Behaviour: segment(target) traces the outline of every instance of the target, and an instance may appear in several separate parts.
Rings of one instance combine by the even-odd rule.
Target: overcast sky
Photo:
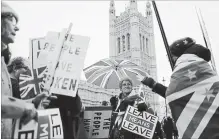
[[[20,30],[17,34],[15,43],[11,45],[12,53],[12,57],[19,56],[29,57],[29,39],[45,36],[48,31],[61,31],[62,28],[67,28],[72,21],[73,25],[71,33],[90,37],[91,38],[85,61],[85,68],[101,59],[110,57],[109,56],[109,1],[6,1],[18,14],[20,19],[19,24]],[[211,43],[216,63],[217,69],[219,72],[219,55],[216,55],[219,50],[219,41],[218,37],[219,27],[219,21],[218,17],[219,13],[219,2],[217,1],[177,1],[156,1],[157,7],[159,11],[167,38],[169,44],[175,40],[180,38],[189,36],[195,39],[197,43],[204,44],[203,38],[194,7],[196,6],[201,9]],[[164,76],[167,81],[166,85],[168,84],[171,71],[166,54],[166,52],[155,15],[154,16],[155,46],[156,52],[158,75],[158,79],[160,82]],[[125,10],[125,7],[129,5],[129,1],[115,1],[116,15],[118,15]],[[145,16],[146,2],[148,1],[138,1],[138,10]]]

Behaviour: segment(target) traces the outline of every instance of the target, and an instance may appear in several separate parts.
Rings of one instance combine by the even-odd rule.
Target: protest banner
[[[158,119],[158,117],[147,112],[139,112],[138,109],[131,106],[128,106],[128,107],[125,114],[122,124],[122,128],[136,134],[140,135],[149,139],[153,137],[153,136]]]
[[[46,50],[47,48],[47,44],[45,43],[45,39],[43,36],[42,38],[38,38],[30,39],[30,52],[29,57],[31,64],[32,68],[35,69],[43,67],[45,67],[47,63],[47,56],[48,54]]]
[[[45,44],[47,49],[46,50],[48,54],[47,57],[46,62],[47,68],[47,72],[46,72],[44,80],[42,85],[43,89],[49,92],[50,92],[51,84],[52,84],[54,75],[60,56],[63,44],[65,40],[66,34],[67,36],[68,31],[67,29],[63,29],[61,33],[56,33],[48,32],[45,38]]]
[[[29,99],[35,97],[37,94],[42,93],[42,89],[41,87],[43,83],[43,78],[45,77],[47,65],[48,48],[49,44],[51,44],[57,40],[58,38],[59,33],[57,32],[48,32],[46,38],[48,38],[49,38],[49,42],[48,39],[46,42],[45,37],[30,39],[29,48],[30,51],[29,56],[30,68],[30,72],[29,70],[26,72],[21,74],[19,78],[19,86],[21,94],[20,95],[22,99]]]
[[[45,138],[52,139],[63,138],[63,130],[62,123],[60,115],[59,109],[49,109],[45,110],[38,110],[38,122],[34,121],[36,120],[31,120],[28,124],[24,125],[20,122],[20,119],[16,121],[14,129],[13,138],[16,139],[36,139]]]
[[[84,117],[84,127],[86,132],[89,139],[107,139],[109,135],[110,126],[111,120],[112,107],[108,106],[99,106],[97,107],[87,107],[85,108]]]
[[[40,85],[41,87],[42,82],[46,69],[46,58],[47,54],[45,51],[45,46],[44,48],[45,40],[44,38],[36,38],[34,39],[30,39],[30,52],[29,56],[30,68],[30,72],[29,70],[26,72],[21,74],[19,78],[19,83],[20,95],[22,99],[29,99],[34,97],[41,92]]]
[[[50,92],[57,94],[65,95],[74,97],[77,95],[76,94],[81,73],[83,69],[85,57],[89,42],[89,37],[87,37],[76,35],[69,34],[66,41],[64,43],[60,57],[58,61],[58,64],[56,68],[54,76],[54,80],[51,86]]]

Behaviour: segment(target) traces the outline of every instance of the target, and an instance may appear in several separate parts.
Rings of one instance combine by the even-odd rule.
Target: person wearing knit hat
[[[145,77],[137,75],[138,80],[152,89],[152,91],[167,99],[169,105],[171,109],[172,115],[177,124],[177,128],[180,132],[179,133],[179,138],[198,138],[202,139],[209,138],[219,138],[219,133],[218,135],[219,127],[218,122],[219,112],[218,103],[212,103],[217,100],[213,98],[219,95],[218,89],[219,87],[219,78],[215,71],[211,67],[208,62],[211,60],[211,53],[209,49],[201,45],[196,43],[191,37],[185,37],[187,38],[180,39],[174,42],[170,46],[170,51],[173,57],[174,61],[174,68],[173,72],[171,76],[170,83],[168,87],[156,82],[153,78],[149,77]],[[203,122],[202,117],[207,115],[211,115],[212,116],[210,120],[205,120],[206,124],[202,124],[197,127],[196,123],[190,122],[186,119],[192,118],[192,121],[196,121]],[[183,116],[178,112],[186,110],[189,114],[192,111],[199,111],[199,115],[192,117],[188,114]],[[198,131],[200,135],[193,137],[191,133],[197,132],[196,128],[204,129],[202,131]],[[191,127],[196,130],[189,132],[185,132],[189,129],[191,129]],[[184,129],[186,123],[189,127]],[[212,110],[212,108],[216,108],[218,110]],[[209,100],[208,95],[212,96]],[[206,100],[199,99],[203,97]],[[201,101],[202,105],[196,105],[200,103]],[[208,105],[212,105],[209,109]],[[192,101],[189,101],[191,97]]]
[[[12,8],[6,4],[7,3],[2,2],[1,19],[1,38],[3,45],[4,43],[5,48],[7,48],[7,45],[11,43],[14,43],[14,38],[15,40],[16,33],[19,29],[17,25],[18,20],[18,16]],[[4,50],[4,47],[3,48]]]
[[[211,53],[209,49],[199,44],[196,44],[196,41],[193,39],[189,37],[185,37],[187,38],[184,38],[177,40],[170,45],[170,51],[172,55],[174,62],[175,63],[178,58],[184,54],[193,54],[203,59],[208,62],[211,60]]]
[[[12,135],[12,131],[13,127],[12,120],[15,119],[21,119],[22,124],[26,124],[32,119],[38,118],[37,117],[37,112],[35,107],[32,103],[12,97],[12,90],[10,76],[6,65],[9,61],[11,56],[11,53],[9,49],[9,45],[10,43],[14,43],[14,38],[15,40],[16,32],[20,29],[17,27],[18,17],[14,10],[9,6],[6,3],[2,2],[1,19],[1,76],[1,97],[2,95],[1,102],[1,112],[2,116],[1,123],[1,137],[2,139],[6,139],[13,138]],[[43,95],[40,99],[44,99]]]
[[[196,41],[193,39],[189,37],[184,37],[186,38],[182,38],[175,41],[170,45],[170,51],[174,60],[174,64],[175,64],[178,58],[185,54],[192,54],[198,57],[203,59],[207,62],[209,62],[211,59],[211,53],[209,49],[199,44],[196,44]],[[144,84],[151,88],[152,88],[152,90],[160,95],[165,98],[166,97],[165,94],[167,87],[159,83],[156,83],[153,78],[149,77],[145,77],[138,75],[137,76],[138,80],[142,82]]]

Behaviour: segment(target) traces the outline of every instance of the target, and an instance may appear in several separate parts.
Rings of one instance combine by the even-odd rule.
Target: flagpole
[[[171,67],[172,71],[173,70],[174,64],[170,51],[167,39],[165,33],[165,31],[164,31],[162,23],[160,18],[159,13],[157,9],[157,7],[155,1],[152,1],[153,9],[154,7],[155,15],[156,15],[159,26],[162,36],[166,50],[168,57]]]
[[[217,72],[216,67],[216,66],[213,54],[211,47],[210,39],[209,39],[206,27],[205,28],[205,24],[200,10],[199,8],[199,14],[198,13],[197,9],[195,6],[197,16],[199,21],[199,23],[202,33],[204,41],[206,46],[211,52],[211,64],[214,71]],[[200,17],[199,15],[200,14]]]
[[[154,7],[155,15],[156,15],[159,26],[162,36],[163,40],[166,50],[170,64],[172,71],[174,67],[174,64],[171,53],[169,47],[167,39],[165,33],[161,20],[159,14],[155,1],[152,1],[153,9]],[[166,115],[167,117],[167,103],[165,98]]]

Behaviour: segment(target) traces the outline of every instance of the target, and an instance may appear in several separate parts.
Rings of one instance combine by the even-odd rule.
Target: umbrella
[[[144,69],[128,60],[121,60],[107,59],[103,59],[88,67],[84,69],[85,76],[87,80],[87,82],[91,83],[106,89],[118,89],[119,87],[119,82],[122,78],[129,77],[133,82],[133,86],[136,86],[140,84],[140,81],[138,81],[136,75],[140,74],[143,76],[148,76],[148,74]]]

